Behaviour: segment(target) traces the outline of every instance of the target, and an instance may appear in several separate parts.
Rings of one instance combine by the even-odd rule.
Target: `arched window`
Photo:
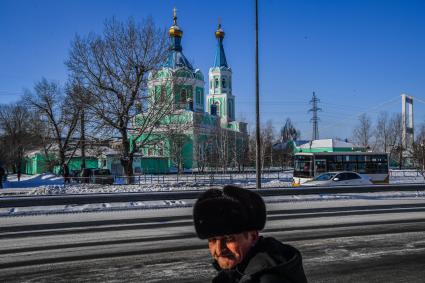
[[[222,78],[222,88],[226,88],[226,82],[225,78]]]
[[[211,115],[216,116],[217,114],[217,106],[215,104],[211,104]]]
[[[192,111],[194,110],[193,103],[193,99],[192,98],[188,98],[187,103],[188,101],[188,109]]]
[[[216,105],[216,115],[219,116],[220,116],[220,102],[216,101],[214,104]]]
[[[215,83],[214,87],[217,88],[219,87],[219,82],[218,78],[215,78]]]
[[[181,92],[181,102],[184,103],[187,101],[187,93],[186,89],[182,89]]]
[[[233,105],[232,100],[229,100],[228,103],[228,114],[229,118],[233,119],[234,118],[233,115]]]
[[[197,89],[196,100],[196,104],[198,105],[202,105],[202,93],[201,89]]]

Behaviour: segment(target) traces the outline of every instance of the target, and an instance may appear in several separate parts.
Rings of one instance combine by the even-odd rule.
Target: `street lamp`
[[[258,48],[258,0],[255,0],[255,39],[256,43],[255,58],[255,63],[256,95],[256,185],[257,189],[261,189],[261,158],[260,153],[261,155],[260,132],[260,124],[259,101],[259,71]]]

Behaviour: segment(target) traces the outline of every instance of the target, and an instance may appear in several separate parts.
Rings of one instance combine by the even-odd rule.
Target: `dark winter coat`
[[[260,237],[259,241],[248,253],[245,259],[233,269],[229,270],[221,270],[216,261],[212,264],[219,271],[218,275],[213,279],[212,283],[225,283],[229,282],[248,283],[307,283],[302,264],[302,258],[300,252],[292,246],[283,244],[275,239],[270,237],[266,238]]]

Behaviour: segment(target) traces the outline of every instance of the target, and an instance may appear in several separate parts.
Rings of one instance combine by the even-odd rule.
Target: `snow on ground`
[[[126,202],[114,203],[106,203],[75,205],[38,206],[17,208],[0,208],[0,217],[9,216],[16,216],[35,215],[46,214],[69,213],[99,212],[106,211],[130,210],[137,209],[154,209],[175,208],[190,207],[194,204],[195,200],[191,199],[189,200],[169,200],[147,201]],[[287,203],[339,201],[383,200],[395,200],[399,199],[408,200],[425,200],[425,192],[419,191],[409,191],[405,192],[390,192],[368,193],[336,194],[302,195],[264,197],[265,202],[269,204],[286,202]]]
[[[255,187],[255,174],[237,174],[218,176],[212,177],[208,175],[201,176],[197,175],[185,175],[178,177],[175,175],[146,176],[136,177],[136,184],[126,185],[122,180],[118,179],[115,185],[111,185],[91,184],[79,183],[64,184],[63,178],[47,173],[38,175],[22,175],[20,181],[18,181],[16,175],[12,175],[8,176],[8,181],[4,183],[4,188],[18,190],[20,194],[37,195],[79,194],[92,193],[138,192],[197,190],[205,190],[213,186],[221,186],[230,183],[244,187]],[[291,173],[271,173],[264,174],[263,187],[267,188],[274,187],[287,187],[291,185]]]
[[[228,175],[219,180],[219,176],[214,176],[215,180],[213,186],[206,182],[207,176],[203,179],[192,175],[186,175],[177,181],[176,175],[170,175],[144,179],[145,183],[139,179],[140,184],[128,185],[120,184],[110,185],[73,183],[64,185],[63,178],[50,174],[33,175],[22,175],[19,182],[15,174],[10,176],[5,184],[6,189],[0,190],[0,194],[4,192],[18,192],[25,195],[52,195],[98,193],[145,192],[196,190],[206,190],[212,187],[221,187],[224,183],[231,183],[244,187],[255,187],[255,174],[234,174],[230,179]],[[5,208],[0,208],[0,216],[11,216],[58,213],[69,213],[137,209],[154,209],[191,206],[195,200],[162,200],[160,201],[153,201],[122,203],[108,203],[41,207]],[[425,199],[425,192],[413,191],[411,192],[389,192],[325,195],[327,194],[318,195],[265,197],[266,203],[285,202],[307,202],[316,201],[386,199]],[[285,172],[278,175],[274,174],[274,178],[265,174],[263,188],[284,187],[289,187],[292,174]],[[424,182],[424,178],[414,174],[404,174],[394,174],[391,179],[391,183],[413,183]]]
[[[45,174],[29,175],[22,174],[19,182],[16,174],[8,175],[7,181],[3,183],[4,188],[33,188],[46,185],[59,185],[63,184],[63,178],[55,175],[51,173],[43,173]]]
[[[16,175],[9,175],[7,180],[4,184],[5,189],[0,190],[0,194],[8,192],[23,195],[51,195],[74,194],[101,193],[144,192],[176,191],[193,190],[206,190],[212,187],[221,187],[225,184],[231,183],[243,187],[255,187],[255,173],[203,175],[195,175],[187,174],[179,176],[174,174],[169,175],[141,176],[136,177],[136,184],[127,185],[120,179],[113,185],[89,184],[73,183],[64,185],[64,178],[48,173],[36,175],[22,175],[19,182]],[[108,203],[58,206],[11,208],[0,208],[0,216],[15,216],[41,214],[104,211],[139,209],[154,209],[192,206],[195,200],[162,200],[160,201],[153,201],[122,203]],[[285,202],[310,202],[315,201],[389,199],[425,199],[425,193],[417,191],[407,192],[365,193],[349,194],[291,196],[265,197],[266,203]],[[262,183],[263,188],[291,187],[292,172],[286,171],[277,173],[264,173]],[[391,174],[390,183],[424,183],[424,178],[417,172],[405,170],[392,170]]]
[[[72,194],[101,193],[136,192],[150,192],[196,190],[205,190],[211,187],[219,187],[231,183],[243,187],[255,187],[255,173],[250,173],[215,175],[195,175],[187,174],[179,176],[174,174],[169,175],[139,176],[135,177],[136,184],[128,185],[124,184],[123,180],[117,178],[114,185],[89,184],[73,183],[64,185],[63,178],[50,173],[34,175],[22,175],[19,182],[16,175],[9,175],[7,180],[4,184],[5,192],[11,192],[15,191],[22,195],[49,195]],[[292,172],[287,171],[276,173],[264,173],[262,184],[263,188],[283,187],[291,187]],[[421,183],[425,182],[423,177],[415,171],[400,170],[402,171],[392,170],[391,174],[390,183],[394,184],[405,183]]]

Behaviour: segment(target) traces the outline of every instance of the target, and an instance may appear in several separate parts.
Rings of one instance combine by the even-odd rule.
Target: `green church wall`
[[[164,157],[145,157],[141,159],[141,164],[142,172],[145,173],[149,174],[156,173],[168,173],[170,167],[169,163],[169,159]]]
[[[75,171],[79,171],[81,170],[82,158],[80,157],[72,157],[68,162],[68,167],[70,172]],[[98,168],[98,159],[96,158],[90,157],[86,157],[85,164],[85,168],[96,169]],[[53,169],[53,173],[59,175],[61,174],[61,169],[59,165],[55,165]]]

